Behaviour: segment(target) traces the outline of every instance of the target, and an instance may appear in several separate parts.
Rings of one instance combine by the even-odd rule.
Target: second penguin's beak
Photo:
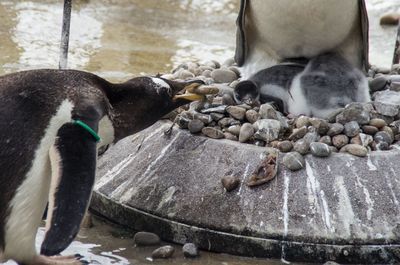
[[[186,85],[184,89],[186,94],[182,94],[174,96],[173,100],[184,99],[189,101],[193,101],[204,100],[207,94],[216,94],[220,91],[217,88],[213,87],[205,86],[201,84],[197,83],[193,83]]]

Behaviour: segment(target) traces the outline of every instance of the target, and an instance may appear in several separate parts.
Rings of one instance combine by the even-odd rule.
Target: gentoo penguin
[[[154,77],[139,77],[120,84],[113,84],[91,73],[72,70],[32,70],[6,75],[0,78],[0,232],[0,262],[11,259],[25,265],[64,264],[81,264],[70,257],[46,257],[58,254],[68,246],[77,234],[83,216],[88,206],[95,177],[97,150],[100,146],[115,142],[152,124],[169,112],[179,106],[189,102],[185,97],[174,99],[176,93],[195,82],[176,82]],[[47,202],[49,202],[46,232],[40,255],[35,251],[35,236]]]
[[[367,72],[368,64],[368,18],[365,4],[365,0],[303,0],[299,1],[287,0],[242,0],[237,21],[237,38],[235,60],[241,68],[242,78],[247,79],[259,70],[267,68],[288,58],[304,57],[310,59],[318,55],[328,52],[336,52],[340,54],[356,67]]]
[[[325,118],[335,110],[343,107],[352,102],[366,102],[370,101],[369,87],[365,75],[358,69],[352,65],[345,59],[341,55],[333,53],[328,53],[314,57],[310,61],[302,72],[295,76],[290,87],[290,96],[287,103],[289,113],[298,115],[302,114],[316,117]]]
[[[292,81],[296,75],[303,71],[308,60],[302,60],[288,61],[267,68],[259,71],[246,80],[239,82],[234,89],[234,98],[237,104],[245,103],[251,106],[256,104],[257,101],[262,104],[270,102],[274,103],[279,111],[285,113],[289,110],[287,105],[290,95],[290,88]]]

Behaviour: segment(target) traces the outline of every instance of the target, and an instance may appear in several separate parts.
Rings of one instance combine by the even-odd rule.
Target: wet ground
[[[93,72],[113,81],[123,80],[134,75],[164,73],[183,62],[217,60],[221,62],[233,56],[235,43],[235,21],[239,0],[95,0],[74,0],[74,8],[72,17],[69,62],[69,67]],[[62,1],[46,0],[16,0],[12,1],[2,0],[0,4],[0,74],[35,68],[56,68],[58,64],[62,8]],[[97,221],[94,228],[81,231],[77,239],[65,253],[80,253],[93,264],[200,264],[204,265],[269,264],[281,264],[280,261],[246,259],[232,256],[202,252],[200,259],[192,261],[184,259],[178,245],[174,258],[169,261],[158,261],[152,262],[146,259],[154,248],[133,248],[131,235],[118,228]],[[400,12],[400,2],[396,0],[367,0],[370,17],[370,25],[371,63],[389,68],[392,59],[396,27],[380,27],[379,19],[382,14],[388,12]],[[39,231],[39,240],[44,231]]]

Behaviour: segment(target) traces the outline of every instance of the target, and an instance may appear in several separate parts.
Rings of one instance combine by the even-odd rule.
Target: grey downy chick
[[[277,106],[278,110],[284,113],[288,111],[288,103],[290,95],[289,90],[295,76],[304,70],[307,62],[303,60],[296,61],[285,62],[262,70],[251,76],[248,80],[241,81],[234,89],[234,98],[237,103],[245,103],[249,105],[254,105],[258,103],[264,104],[265,103],[273,103]]]
[[[332,111],[343,107],[352,102],[366,102],[370,101],[370,97],[368,83],[366,78],[362,72],[352,65],[344,58],[341,55],[333,53],[328,53],[312,58],[302,73],[297,75],[292,82],[290,89],[291,96],[288,101],[289,113],[298,115],[302,114],[315,117],[326,118]]]

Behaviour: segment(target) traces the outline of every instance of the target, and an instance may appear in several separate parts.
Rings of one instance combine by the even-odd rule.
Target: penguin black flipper
[[[97,151],[96,146],[96,140],[93,135],[83,128],[71,122],[65,124],[59,129],[56,141],[53,147],[50,151],[50,157],[53,174],[50,195],[46,234],[41,247],[41,254],[48,256],[56,255],[63,251],[72,242],[79,230],[81,222],[87,209],[95,179]],[[93,122],[85,122],[92,128],[97,125]]]
[[[238,66],[242,66],[244,64],[247,46],[246,48],[246,41],[245,28],[244,30],[245,24],[245,13],[247,2],[247,0],[241,0],[240,3],[240,8],[236,23],[237,24],[236,43],[235,60]]]

